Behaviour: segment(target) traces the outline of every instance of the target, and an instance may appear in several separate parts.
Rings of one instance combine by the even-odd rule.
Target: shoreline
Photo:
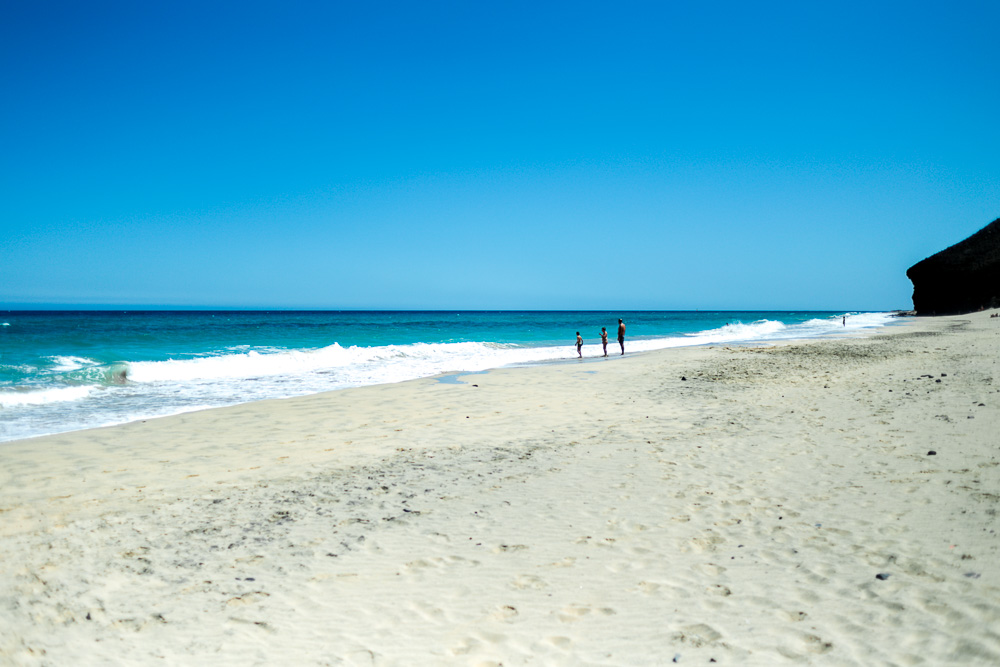
[[[59,354],[35,358],[38,378],[26,375],[0,393],[0,411],[7,415],[0,430],[0,441],[7,442],[114,425],[273,398],[290,398],[333,390],[431,377],[444,371],[526,366],[572,360],[577,356],[570,344],[486,342],[490,337],[466,344],[422,343],[414,339],[399,351],[378,345],[343,348],[336,342],[319,346],[229,349],[200,358],[163,359],[156,361],[117,361],[101,363],[100,345],[112,345],[102,334],[122,337],[123,331],[106,331],[109,321],[94,322],[93,359],[86,351],[66,348]],[[771,322],[766,313],[752,313],[763,320],[718,319],[698,323],[682,320],[656,320],[655,313],[637,313],[643,317],[653,317],[654,327],[673,326],[672,333],[648,334],[629,340],[630,353],[666,346],[685,346],[720,343],[719,337],[760,341],[762,336],[818,336],[817,325],[829,336],[831,322],[816,313],[805,315],[789,312],[789,321]],[[889,313],[861,313],[851,326],[863,328],[887,323]],[[585,343],[585,356],[598,356],[601,350],[596,340]],[[33,368],[32,356],[23,350],[13,358]],[[30,342],[14,340],[14,350]],[[67,325],[63,321],[53,325],[58,332]],[[274,328],[278,322],[269,320],[261,325]],[[311,324],[333,326],[330,321]],[[371,366],[369,355],[378,360]],[[471,326],[487,326],[485,321]]]
[[[635,353],[605,365],[563,363],[495,369],[242,404],[90,430],[11,441],[0,445],[0,647],[0,657],[21,664],[212,661],[265,664],[281,657],[305,664],[503,663],[618,664],[681,661],[738,664],[990,663],[1000,660],[1000,538],[996,535],[1000,477],[994,434],[1000,421],[998,320],[986,314],[908,320],[859,336],[783,341],[765,348],[718,344]]]

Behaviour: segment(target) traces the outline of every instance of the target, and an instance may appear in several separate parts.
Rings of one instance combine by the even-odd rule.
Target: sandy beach
[[[910,319],[865,336],[767,346],[690,348],[421,380],[226,408],[0,445],[0,663],[18,665],[194,664],[407,665],[656,665],[661,664],[1000,665],[1000,320],[985,312],[966,316]]]

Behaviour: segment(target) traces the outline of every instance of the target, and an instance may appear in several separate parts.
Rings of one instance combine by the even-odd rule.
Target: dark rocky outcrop
[[[907,270],[906,275],[914,284],[913,301],[914,309],[918,315],[930,315],[959,314],[1000,307],[1000,219],[997,219],[968,238],[915,264]]]

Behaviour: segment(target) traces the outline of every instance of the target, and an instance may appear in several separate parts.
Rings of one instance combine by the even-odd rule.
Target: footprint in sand
[[[727,568],[711,563],[703,563],[693,567],[693,569],[709,576],[718,576],[725,572]]]
[[[706,645],[710,645],[721,639],[722,635],[712,627],[706,624],[693,624],[681,628],[679,632],[675,633],[672,638],[676,641],[685,643],[695,647],[700,647]]]
[[[780,618],[790,622],[801,622],[809,615],[803,611],[793,611],[779,610],[774,613]]]
[[[811,654],[816,655],[828,653],[833,649],[833,644],[816,635],[789,629],[774,631],[779,635],[783,636],[785,641],[776,648],[777,652],[790,659],[802,659]]]
[[[414,614],[418,615],[425,620],[438,623],[446,621],[446,617],[445,613],[441,608],[422,602],[411,603],[410,607]]]
[[[681,552],[691,552],[698,553],[716,551],[719,544],[722,544],[725,540],[721,536],[715,535],[706,535],[706,536],[694,538],[686,542],[681,548]]]
[[[226,604],[229,606],[237,606],[253,604],[258,602],[270,596],[270,594],[262,591],[254,591],[227,600]]]
[[[512,587],[522,590],[527,589],[532,589],[539,590],[547,587],[548,585],[543,579],[533,575],[523,574],[516,577],[511,584]]]
[[[401,569],[408,574],[415,574],[431,570],[442,570],[464,565],[469,566],[474,566],[479,565],[479,561],[466,559],[459,556],[448,556],[444,557],[434,557],[414,560],[403,565]]]
[[[661,588],[660,584],[655,583],[646,581],[640,581],[635,590],[647,595],[651,595],[657,592]]]
[[[595,608],[583,605],[569,605],[562,608],[558,613],[558,617],[561,622],[570,623],[578,621],[592,614],[607,616],[615,615],[617,613],[614,609],[607,607]]]
[[[509,622],[516,618],[519,614],[516,608],[510,605],[502,605],[494,609],[495,610],[489,615],[495,620]]]

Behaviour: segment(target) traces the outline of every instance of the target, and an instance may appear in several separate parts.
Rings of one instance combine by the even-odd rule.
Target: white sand
[[[698,664],[763,665],[798,663],[825,665],[1000,665],[1000,425],[1000,318],[979,315],[913,320],[872,337],[755,348],[690,349],[463,376],[460,383],[425,380],[247,405],[0,445],[0,664],[607,665]]]

